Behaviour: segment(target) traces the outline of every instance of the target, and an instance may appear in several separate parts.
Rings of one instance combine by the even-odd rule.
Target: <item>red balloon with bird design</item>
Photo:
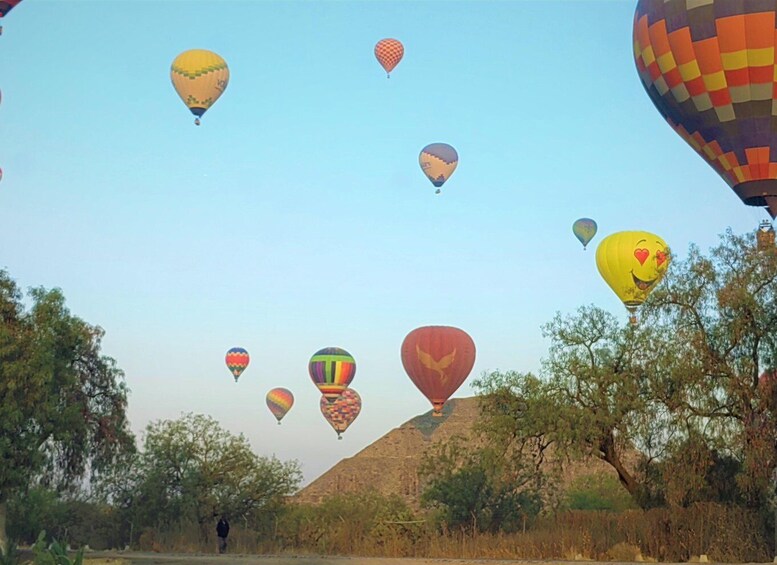
[[[445,326],[426,326],[411,331],[404,340],[401,349],[401,359],[406,372],[416,386],[432,404],[435,416],[441,416],[444,403],[448,400],[468,377],[474,365],[476,350],[475,345],[471,337],[461,329]]]

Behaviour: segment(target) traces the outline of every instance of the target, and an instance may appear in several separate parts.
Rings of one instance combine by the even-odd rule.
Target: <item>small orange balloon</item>
[[[379,41],[374,48],[374,52],[377,59],[387,73],[387,77],[390,78],[390,72],[396,67],[403,57],[404,51],[403,44],[398,40],[390,38],[386,38]]]

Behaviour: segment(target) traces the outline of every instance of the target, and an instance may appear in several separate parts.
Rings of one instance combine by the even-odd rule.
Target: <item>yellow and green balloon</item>
[[[224,93],[229,81],[229,71],[226,61],[214,52],[202,49],[193,49],[184,52],[177,56],[171,66],[170,76],[175,90],[192,113],[196,116],[195,124],[199,126],[201,117],[218,99]]]

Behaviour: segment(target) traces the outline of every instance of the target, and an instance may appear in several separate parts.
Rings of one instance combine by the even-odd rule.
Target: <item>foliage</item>
[[[598,474],[580,475],[571,482],[566,492],[565,506],[571,510],[602,510],[618,512],[635,508],[634,501],[621,486],[616,478],[611,475]]]
[[[358,494],[334,494],[326,498],[318,505],[293,504],[288,506],[280,516],[275,540],[281,550],[291,548],[331,554],[380,555],[410,555],[424,534],[424,522],[418,518],[398,496],[385,497],[375,492]]]
[[[253,453],[245,437],[233,435],[208,416],[187,414],[176,420],[159,421],[148,425],[142,452],[134,456],[120,472],[102,482],[100,489],[103,496],[121,508],[124,516],[138,534],[146,527],[171,526],[192,521],[200,525],[207,537],[213,518],[226,513],[232,521],[241,520],[253,523],[271,518],[283,504],[285,498],[296,490],[301,480],[301,473],[297,461],[282,462],[273,457],[260,457]]]
[[[57,539],[75,546],[89,545],[92,549],[103,549],[122,548],[126,543],[128,533],[122,529],[118,509],[83,495],[63,495],[53,490],[39,486],[16,494],[9,502],[8,511],[9,523],[8,532],[11,537],[27,544],[34,543],[40,531],[45,530],[50,539]]]
[[[468,440],[455,436],[446,442],[442,442],[426,453],[419,472],[426,483],[421,500],[424,505],[438,510],[438,519],[446,528],[472,532],[514,531],[524,522],[527,516],[536,516],[542,505],[539,492],[543,477],[532,464],[515,455],[483,445],[473,448]]]
[[[543,329],[551,343],[541,379],[530,374],[492,372],[475,382],[484,403],[484,431],[494,445],[515,446],[532,440],[540,451],[551,449],[561,458],[595,456],[612,466],[623,486],[643,509],[664,504],[686,506],[699,501],[749,502],[757,506],[766,499],[777,464],[777,398],[772,387],[759,385],[759,375],[777,366],[777,249],[757,250],[752,238],[727,233],[707,257],[692,246],[687,260],[675,260],[667,276],[641,308],[641,323],[635,327],[594,306],[581,307],[573,316],[556,315]]]
[[[117,454],[134,446],[126,419],[127,388],[114,360],[101,354],[102,329],[88,324],[69,313],[61,291],[36,288],[29,291],[30,308],[26,310],[21,291],[5,271],[0,271],[0,462],[0,513],[4,512],[6,502],[13,493],[28,486],[31,480],[39,478],[48,484],[63,488],[74,484],[88,472],[98,474],[114,462]],[[5,534],[0,531],[0,547]]]
[[[82,565],[84,551],[82,547],[73,558],[69,557],[66,547],[63,547],[60,543],[55,540],[47,545],[45,531],[42,531],[33,547],[34,559],[35,565]]]
[[[16,543],[9,543],[4,551],[1,547],[0,550],[0,565],[19,565],[22,563],[18,548]]]
[[[687,259],[674,265],[664,283],[656,289],[643,314],[644,322],[654,327],[661,338],[656,345],[665,353],[656,355],[652,394],[673,416],[680,442],[690,441],[707,447],[702,452],[713,452],[736,459],[740,465],[737,476],[738,485],[751,504],[760,504],[771,487],[772,475],[777,467],[777,412],[768,387],[759,386],[759,375],[777,368],[777,248],[757,249],[750,236],[736,236],[729,231],[721,239],[721,243],[706,256],[692,246]]]

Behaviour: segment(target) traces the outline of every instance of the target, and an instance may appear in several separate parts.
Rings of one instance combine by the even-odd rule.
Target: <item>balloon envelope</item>
[[[375,46],[374,51],[375,56],[388,75],[397,65],[402,59],[404,52],[403,44],[398,40],[390,38],[380,40]]]
[[[337,433],[339,439],[341,439],[341,435],[353,422],[359,414],[361,410],[362,404],[361,398],[355,390],[348,388],[332,402],[327,401],[323,395],[320,400],[320,409],[324,417],[334,429]]]
[[[0,18],[2,18],[14,7],[19,4],[23,0],[2,0],[0,3]]]
[[[226,354],[225,360],[228,368],[232,374],[236,382],[240,376],[247,367],[250,361],[249,354],[244,348],[238,347],[233,347]]]
[[[745,204],[766,207],[773,219],[777,213],[777,123],[774,118],[777,98],[774,86],[774,54],[777,41],[775,16],[777,8],[774,2],[726,0],[695,2],[684,0],[639,0],[635,13],[633,33],[634,56],[641,81],[653,103],[668,123],[729,185]]]
[[[184,52],[177,56],[171,66],[171,80],[176,91],[180,97],[193,114],[199,118],[215,103],[225,90],[229,81],[229,70],[225,61],[217,54],[207,50],[193,49]]]
[[[401,347],[401,357],[404,368],[411,380],[433,405],[435,416],[440,416],[444,404],[461,385],[470,373],[474,364],[476,353],[475,345],[471,337],[461,329],[445,326],[426,326],[411,331],[404,340]]]
[[[652,290],[664,275],[670,262],[670,256],[668,246],[662,238],[649,232],[639,231],[626,231],[612,234],[601,241],[597,249],[596,256],[597,267],[601,275],[618,297],[632,314],[632,322],[637,322],[633,315],[637,307],[642,304]]]
[[[309,364],[309,374],[314,383],[328,402],[334,402],[337,397],[341,395],[355,377],[356,366],[354,358],[345,350],[337,347],[329,347],[320,350],[311,357]]]
[[[593,238],[597,232],[597,225],[594,220],[587,218],[582,218],[575,221],[573,225],[573,232],[576,237],[583,245],[584,249],[588,246],[587,245]]]
[[[270,390],[266,396],[266,402],[269,409],[278,421],[279,425],[282,419],[288,412],[294,404],[294,396],[287,388],[278,387]]]
[[[443,143],[433,143],[423,148],[420,153],[419,158],[419,164],[422,170],[435,187],[441,187],[448,180],[455,170],[458,164],[458,155],[455,149],[450,145]]]

